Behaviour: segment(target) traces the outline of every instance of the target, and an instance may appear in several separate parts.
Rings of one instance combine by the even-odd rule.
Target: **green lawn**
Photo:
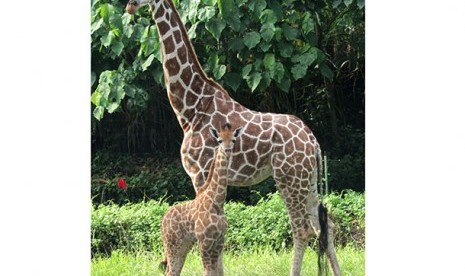
[[[289,275],[292,252],[289,250],[281,252],[266,251],[255,253],[248,253],[234,254],[227,252],[223,258],[225,275],[237,276],[260,275]],[[131,254],[119,252],[114,252],[110,258],[96,258],[92,259],[91,268],[91,274],[95,276],[130,275],[164,275],[158,268],[158,265],[162,258],[160,255],[155,255],[152,253],[141,253]],[[342,275],[349,276],[358,276],[365,275],[365,251],[348,247],[337,249],[337,253]],[[182,272],[183,276],[197,275],[202,276],[202,268],[201,259],[197,251],[193,250],[188,256]],[[317,275],[317,257],[314,251],[308,249],[305,256],[302,275]]]

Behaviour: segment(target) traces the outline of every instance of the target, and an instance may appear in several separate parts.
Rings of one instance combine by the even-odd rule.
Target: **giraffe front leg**
[[[224,274],[223,263],[222,259],[223,255],[223,252],[221,252],[218,259],[217,266],[217,270],[216,268],[217,274],[219,276],[223,276]]]
[[[210,276],[223,275],[222,256],[222,250],[224,242],[224,238],[220,241],[213,239],[205,239],[201,241],[199,239],[199,246],[203,265],[204,269],[203,276]]]
[[[179,276],[183,267],[188,253],[196,242],[188,239],[183,240],[179,240],[176,244],[172,244],[167,252],[167,267],[165,275],[170,276]]]

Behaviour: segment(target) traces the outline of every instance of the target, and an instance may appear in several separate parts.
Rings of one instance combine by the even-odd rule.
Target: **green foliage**
[[[279,195],[276,193],[266,199],[262,198],[256,206],[247,206],[241,203],[231,202],[225,205],[225,212],[227,215],[229,227],[228,232],[226,237],[225,250],[239,251],[248,250],[254,250],[265,246],[276,250],[285,248],[292,244],[292,235],[286,208]]]
[[[120,204],[140,202],[152,199],[157,200],[163,198],[166,202],[171,204],[175,202],[189,199],[194,197],[195,193],[192,183],[190,179],[183,169],[179,161],[144,159],[137,159],[126,157],[113,158],[114,156],[107,154],[99,154],[93,159],[92,166],[91,194],[94,205],[112,203]],[[127,186],[127,190],[123,190],[116,185],[120,177],[126,180]]]
[[[151,201],[119,206],[115,204],[103,205],[92,208],[92,216],[91,233],[92,241],[91,246],[93,254],[109,254],[112,250],[121,249],[127,251],[135,251],[140,250],[162,252],[162,246],[160,235],[160,226],[161,218],[168,208],[168,204],[149,200]],[[292,243],[292,236],[287,212],[278,193],[274,193],[259,201],[256,206],[247,206],[241,203],[229,202],[225,203],[225,210],[228,220],[228,232],[226,238],[225,249],[229,251],[254,251],[265,248],[276,250],[289,248]],[[349,244],[359,247],[364,247],[365,213],[365,198],[363,194],[348,191],[342,194],[331,194],[325,199],[325,203],[328,208],[330,217],[336,224],[336,244],[343,246]]]
[[[92,207],[91,222],[91,240],[92,254],[98,253],[107,254],[116,249],[121,249],[127,251],[136,251],[141,248],[152,251],[162,249],[158,246],[162,243],[159,229],[162,217],[169,207],[167,203],[161,203],[153,201],[149,201],[142,204],[128,204],[123,206],[113,205],[101,205],[98,207]]]
[[[350,190],[346,190],[339,194],[332,193],[324,198],[324,203],[331,215],[331,218],[336,225],[335,237],[336,245],[344,245],[349,244],[358,247],[363,247],[365,242],[365,194],[361,194]]]
[[[252,92],[257,89],[261,92],[276,86],[287,91],[290,88],[283,76],[292,76],[293,80],[318,77],[318,72],[327,79],[332,80],[333,74],[328,62],[328,56],[321,48],[319,59],[315,58],[319,46],[314,37],[317,33],[317,26],[321,28],[322,20],[315,20],[319,17],[325,16],[327,7],[314,5],[307,6],[287,1],[281,4],[275,1],[237,0],[198,1],[180,2],[177,7],[185,24],[188,28],[199,56],[201,63],[205,64],[207,58],[215,54],[226,64],[230,64],[229,72],[240,72],[243,67],[254,63],[254,69],[243,77],[242,83],[228,81],[224,83],[235,91],[242,85],[244,89],[249,88]],[[94,95],[92,102],[95,106],[94,117],[100,120],[105,110],[111,113],[118,109],[125,95],[126,86],[130,85],[135,93],[139,93],[145,82],[163,86],[162,79],[161,54],[159,40],[155,25],[147,8],[142,8],[137,15],[124,14],[124,5],[118,1],[100,0],[92,2],[91,25],[93,59],[100,63],[93,67],[93,73],[99,75],[98,87],[94,90]],[[278,72],[271,71],[271,75],[262,76],[262,61],[272,53],[278,65]],[[213,74],[216,80],[221,81],[226,67],[221,67],[221,71]],[[243,43],[247,48],[237,46],[223,47],[231,43]],[[109,70],[103,70],[104,67],[114,67]],[[105,77],[109,74],[120,77]],[[118,67],[119,75],[114,72]],[[128,97],[136,97],[134,93]],[[121,78],[122,73],[126,78]]]

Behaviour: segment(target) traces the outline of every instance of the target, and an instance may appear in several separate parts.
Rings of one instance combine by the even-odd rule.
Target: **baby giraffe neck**
[[[213,171],[213,175],[208,183],[205,183],[208,185],[208,189],[212,191],[215,196],[215,202],[221,204],[225,203],[227,193],[228,177],[229,158],[223,150],[217,149],[214,167]]]

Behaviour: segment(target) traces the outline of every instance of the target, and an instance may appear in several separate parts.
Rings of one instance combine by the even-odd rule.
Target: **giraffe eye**
[[[219,144],[223,143],[223,140],[218,140],[218,143],[221,143]]]

